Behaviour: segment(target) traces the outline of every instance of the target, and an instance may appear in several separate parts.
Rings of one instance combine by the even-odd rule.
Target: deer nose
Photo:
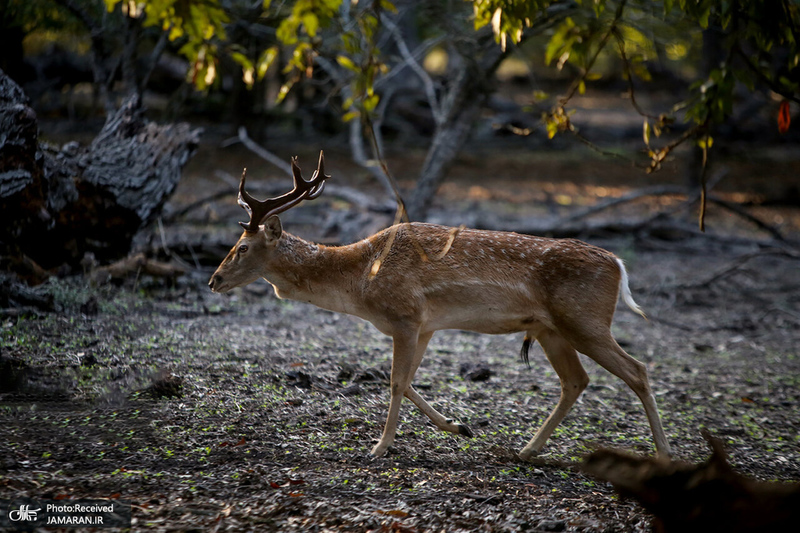
[[[209,281],[208,284],[209,288],[213,291],[215,291],[215,286],[222,283],[222,279],[221,276],[217,275],[213,275]]]

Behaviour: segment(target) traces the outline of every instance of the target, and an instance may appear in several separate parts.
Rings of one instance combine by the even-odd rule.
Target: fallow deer
[[[273,286],[277,297],[311,303],[322,308],[363,318],[393,339],[390,409],[381,438],[370,454],[380,457],[394,441],[401,402],[405,395],[441,430],[472,437],[470,428],[439,413],[412,387],[412,380],[435,330],[458,329],[490,334],[525,333],[522,354],[525,359],[530,342],[537,339],[561,381],[561,396],[554,410],[518,456],[525,461],[538,453],[590,381],[577,354],[583,353],[626,383],[642,401],[659,455],[669,455],[669,445],[661,424],[645,366],[627,354],[612,337],[610,328],[620,291],[624,302],[634,311],[645,316],[631,296],[624,262],[608,251],[577,240],[562,240],[495,231],[461,230],[427,223],[403,223],[387,228],[360,242],[340,247],[328,247],[308,242],[284,231],[277,215],[304,200],[319,197],[327,179],[322,152],[310,182],[303,178],[295,157],[292,161],[294,190],[276,198],[259,201],[246,192],[244,171],[239,186],[239,203],[251,215],[240,238],[208,282],[212,291],[222,293],[264,277]]]

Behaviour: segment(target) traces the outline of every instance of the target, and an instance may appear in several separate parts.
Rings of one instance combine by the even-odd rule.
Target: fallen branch
[[[778,240],[785,242],[786,240],[782,233],[776,228],[770,225],[748,212],[743,208],[731,202],[722,199],[716,196],[708,195],[707,200],[716,204],[725,209],[754,224],[760,229],[768,233]]]
[[[128,279],[133,273],[137,277],[141,274],[147,274],[152,276],[170,279],[174,279],[181,275],[185,274],[185,269],[166,263],[148,258],[144,253],[139,253],[106,266],[96,267],[91,268],[88,276],[91,282],[97,284],[104,284],[114,280],[119,280]]]
[[[574,222],[616,206],[649,196],[680,195],[686,195],[686,188],[672,185],[656,185],[635,190],[621,196],[609,199],[566,217],[560,220],[566,223]]]
[[[700,281],[675,285],[674,289],[680,290],[695,289],[703,287],[707,287],[728,276],[739,269],[752,259],[767,256],[780,256],[796,260],[800,260],[800,253],[795,252],[787,249],[780,248],[778,249],[771,249],[745,254],[736,258],[727,265],[719,269]]]

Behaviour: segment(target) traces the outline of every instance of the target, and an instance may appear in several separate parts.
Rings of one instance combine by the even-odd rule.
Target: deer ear
[[[277,241],[282,234],[282,226],[280,221],[277,216],[271,216],[265,221],[264,226],[265,234],[269,242]]]

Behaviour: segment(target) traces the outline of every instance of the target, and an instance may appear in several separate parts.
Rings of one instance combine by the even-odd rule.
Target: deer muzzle
[[[220,275],[215,273],[210,279],[208,283],[209,288],[213,292],[225,292],[220,290],[223,283],[223,279]]]

